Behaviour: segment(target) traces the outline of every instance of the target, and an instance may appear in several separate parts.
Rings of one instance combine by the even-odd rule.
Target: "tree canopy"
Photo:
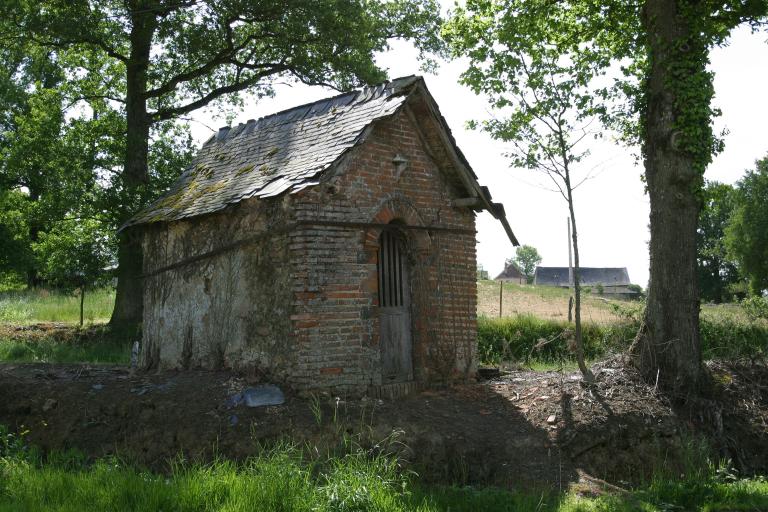
[[[725,240],[726,227],[730,221],[735,206],[734,187],[729,185],[716,182],[707,182],[703,190],[703,197],[702,206],[699,216],[699,225],[697,233],[697,265],[701,295],[702,300],[720,303],[730,301],[738,291],[734,288],[742,281],[735,261],[728,255]]]
[[[531,282],[536,268],[541,262],[542,258],[535,247],[528,245],[522,245],[516,248],[515,256],[508,261],[513,263],[518,267],[529,283]]]
[[[729,253],[738,263],[741,270],[749,279],[752,292],[759,295],[768,290],[768,157],[756,162],[756,166],[754,170],[747,171],[746,176],[737,183],[735,198],[736,205],[734,209],[731,221],[726,230],[726,242]]]
[[[240,105],[243,92],[258,97],[273,94],[275,82],[292,80],[312,84],[324,84],[340,89],[382,80],[386,73],[375,64],[374,53],[385,49],[392,38],[410,38],[423,53],[439,50],[439,11],[434,0],[392,0],[384,2],[361,0],[336,0],[271,2],[247,0],[219,0],[215,2],[148,0],[109,0],[95,3],[84,0],[13,0],[0,6],[0,17],[7,21],[3,43],[30,44],[45,51],[79,56],[72,76],[85,75],[89,80],[78,79],[83,99],[99,101],[119,112],[125,120],[122,168],[111,178],[111,211],[121,224],[150,200],[156,187],[150,168],[152,132],[161,123],[168,122],[207,106],[218,109]],[[141,320],[142,289],[141,282],[142,256],[140,242],[129,230],[120,237],[117,301],[112,319],[114,323],[135,323]]]

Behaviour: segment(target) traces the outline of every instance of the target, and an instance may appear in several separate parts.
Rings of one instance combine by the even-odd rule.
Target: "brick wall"
[[[405,230],[410,276],[414,379],[421,384],[444,382],[470,377],[475,370],[476,314],[476,269],[474,213],[470,209],[451,207],[450,199],[466,195],[449,172],[442,172],[425,148],[411,118],[404,112],[377,125],[364,143],[352,151],[336,171],[319,185],[292,196],[292,205],[298,221],[332,223],[386,224],[395,219],[409,226],[439,227],[446,230]],[[294,382],[301,388],[328,388],[357,393],[382,385],[380,364],[377,263],[380,229],[357,226],[308,225],[289,233],[289,249],[297,270],[293,277],[293,333],[297,343],[298,355]],[[397,154],[409,162],[400,174],[392,161]]]

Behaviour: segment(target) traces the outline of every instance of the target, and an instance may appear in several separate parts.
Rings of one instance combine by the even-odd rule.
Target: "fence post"
[[[500,319],[502,317],[503,299],[503,280],[500,280],[499,302],[499,315]]]

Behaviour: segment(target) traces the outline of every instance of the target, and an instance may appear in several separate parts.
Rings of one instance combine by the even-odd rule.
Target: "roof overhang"
[[[436,102],[428,90],[422,77],[415,81],[411,95],[421,97],[438,127],[438,132],[445,148],[469,196],[454,202],[457,206],[461,205],[460,201],[465,201],[465,205],[481,211],[488,211],[495,219],[499,220],[510,242],[515,246],[520,245],[508,222],[503,204],[494,202],[488,188],[480,185],[475,174],[466,158],[459,148],[446,121],[442,115]]]

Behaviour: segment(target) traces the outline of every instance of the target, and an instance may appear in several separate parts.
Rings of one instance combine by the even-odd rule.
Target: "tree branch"
[[[98,100],[99,99],[109,100],[125,104],[125,99],[108,95],[81,95],[76,97],[75,97],[65,106],[63,110],[68,110],[80,101]]]
[[[200,98],[196,100],[181,106],[162,109],[150,114],[151,119],[155,121],[168,120],[193,111],[197,109],[205,106],[216,99],[227,94],[244,90],[256,84],[263,78],[268,75],[288,70],[288,66],[280,65],[269,69],[263,73],[260,73],[242,81],[238,78],[234,83],[217,88]]]

